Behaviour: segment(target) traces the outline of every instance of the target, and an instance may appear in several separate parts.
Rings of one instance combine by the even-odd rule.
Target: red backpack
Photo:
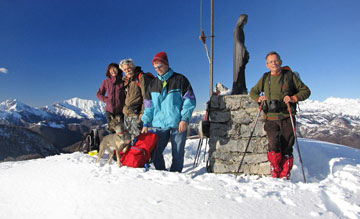
[[[147,87],[150,83],[155,77],[152,73],[148,72],[146,73],[140,72],[136,78],[135,77],[135,81],[138,87],[142,87],[140,85],[140,79],[142,74],[144,76],[145,84],[145,89],[147,89]]]
[[[149,162],[151,157],[151,153],[152,151],[155,147],[159,136],[152,132],[148,132],[146,133],[140,134],[137,138],[137,139],[133,146],[130,147],[128,151],[121,155],[121,160],[122,165],[135,168],[141,167],[145,167],[145,164]]]

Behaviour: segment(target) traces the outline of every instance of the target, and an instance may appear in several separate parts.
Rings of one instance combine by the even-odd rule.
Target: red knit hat
[[[169,66],[168,62],[168,58],[166,53],[162,51],[162,52],[157,53],[154,57],[152,61],[152,65],[154,62],[155,61],[159,61]]]

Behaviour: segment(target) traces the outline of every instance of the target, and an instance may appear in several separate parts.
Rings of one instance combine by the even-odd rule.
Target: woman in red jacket
[[[122,112],[125,101],[125,97],[124,84],[122,80],[122,72],[120,69],[118,64],[114,63],[110,63],[107,68],[105,74],[107,78],[103,81],[96,95],[99,100],[105,103],[105,114],[108,125],[111,120],[110,116],[120,115],[122,122],[124,116]]]

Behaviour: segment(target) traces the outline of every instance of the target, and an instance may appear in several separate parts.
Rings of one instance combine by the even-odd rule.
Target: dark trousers
[[[293,151],[293,146],[295,139],[293,131],[290,117],[285,119],[279,120],[267,120],[265,123],[264,128],[267,134],[269,144],[268,145],[268,150],[276,152],[276,153],[281,152],[283,156],[286,155],[292,155]],[[295,119],[293,116],[294,122],[295,124]]]

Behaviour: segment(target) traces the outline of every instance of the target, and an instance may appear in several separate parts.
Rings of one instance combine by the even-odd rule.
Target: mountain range
[[[34,133],[36,133],[46,139],[48,143],[52,144],[54,148],[50,151],[54,153],[59,152],[70,152],[75,150],[84,133],[95,127],[100,128],[100,135],[104,135],[105,131],[103,127],[105,123],[104,108],[105,105],[99,101],[76,98],[70,99],[55,103],[53,105],[36,108],[26,105],[15,99],[10,99],[0,103],[0,120],[1,128],[8,127],[15,127],[18,129],[27,129]],[[299,103],[299,109],[297,115],[297,132],[299,137],[320,140],[349,146],[360,149],[360,99],[351,99],[330,97],[324,101],[307,100]],[[190,122],[191,135],[196,135],[198,122],[204,118],[205,111],[195,111]],[[7,159],[16,159],[16,155],[12,154],[10,158],[6,156]],[[24,141],[18,140],[19,144],[29,144]],[[0,132],[0,137],[1,135],[6,132]],[[18,156],[24,155],[19,152]],[[41,155],[46,156],[47,154]]]

